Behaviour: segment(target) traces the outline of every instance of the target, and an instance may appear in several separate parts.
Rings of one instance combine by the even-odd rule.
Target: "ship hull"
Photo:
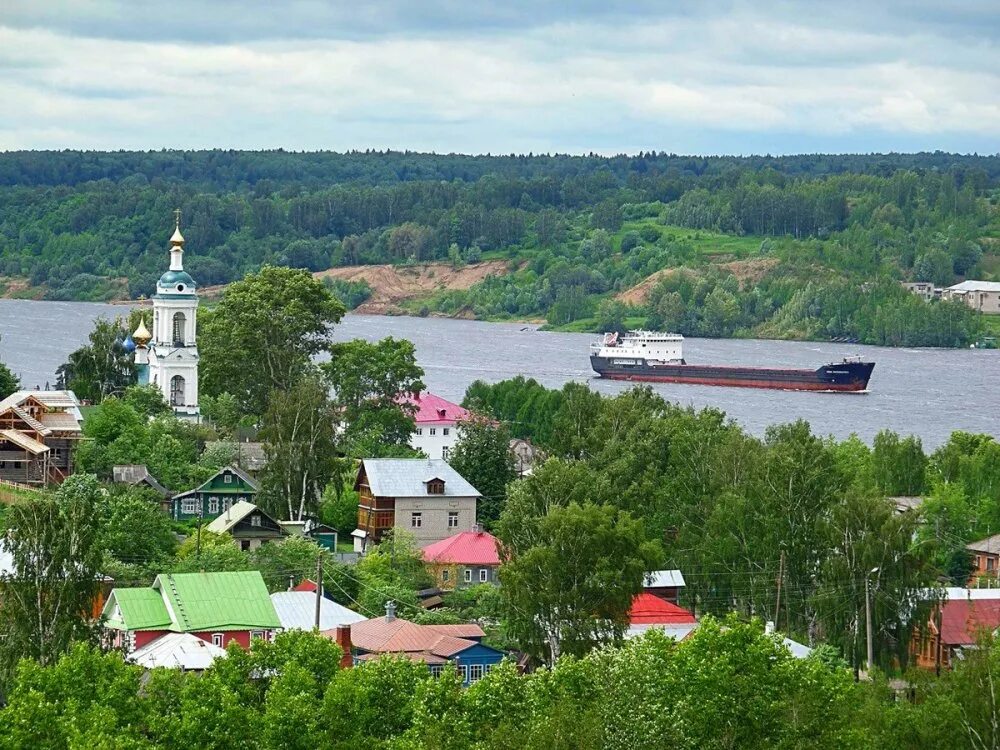
[[[838,392],[865,392],[874,366],[874,362],[849,362],[825,365],[814,370],[678,364],[650,364],[640,358],[617,358],[591,355],[591,363],[594,370],[601,378],[647,382],[658,382],[769,389]]]

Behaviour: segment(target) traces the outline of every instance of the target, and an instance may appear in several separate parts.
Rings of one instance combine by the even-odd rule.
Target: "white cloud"
[[[818,10],[813,18],[787,10],[767,16],[738,5],[724,11],[709,6],[696,16],[583,14],[572,22],[558,17],[519,29],[508,16],[492,20],[488,29],[437,28],[406,35],[398,32],[353,39],[328,28],[327,34],[191,43],[120,34],[107,38],[69,33],[77,28],[46,16],[42,25],[0,26],[0,98],[0,148],[144,148],[175,147],[402,148],[476,151],[676,149],[678,140],[716,151],[741,151],[744,140],[778,152],[837,142],[868,150],[896,136],[902,149],[909,144],[969,144],[964,150],[996,151],[1000,145],[1000,52],[971,31],[939,33],[934,24],[910,20],[894,33],[850,21]]]

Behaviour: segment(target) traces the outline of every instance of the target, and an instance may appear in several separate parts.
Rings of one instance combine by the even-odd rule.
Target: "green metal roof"
[[[183,632],[219,630],[279,628],[280,623],[259,570],[233,572],[160,574],[152,587],[163,592],[173,612],[176,623],[171,629]]]
[[[159,278],[159,285],[164,286],[171,286],[180,283],[185,284],[192,288],[196,287],[194,280],[186,271],[176,271],[168,270]]]
[[[109,627],[131,630],[169,629],[172,624],[170,616],[159,592],[151,588],[115,588],[106,606]]]

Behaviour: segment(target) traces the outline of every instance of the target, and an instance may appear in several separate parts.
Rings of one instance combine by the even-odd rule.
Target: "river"
[[[919,436],[928,450],[939,446],[954,429],[1000,436],[1000,350],[903,349],[826,343],[753,340],[686,339],[685,359],[700,363],[812,367],[858,354],[877,363],[867,394],[832,394],[654,383],[654,389],[676,404],[720,408],[751,432],[760,435],[771,424],[805,418],[819,434],[844,438],[855,432],[868,443],[881,428]],[[589,367],[588,346],[594,335],[540,332],[536,326],[446,319],[348,315],[333,333],[336,340],[356,338],[375,340],[388,335],[413,340],[428,389],[450,400],[459,401],[472,380],[497,381],[520,374],[555,388],[571,380],[586,382],[601,393],[614,394],[631,387],[626,383],[595,379]],[[0,358],[30,387],[54,381],[54,371],[67,354],[84,343],[96,317],[123,315],[127,307],[89,303],[0,300]]]

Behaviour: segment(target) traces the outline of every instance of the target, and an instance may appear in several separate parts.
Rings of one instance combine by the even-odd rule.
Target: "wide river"
[[[858,354],[877,363],[867,394],[832,394],[654,383],[654,389],[676,404],[718,407],[754,434],[762,434],[768,425],[802,418],[808,420],[816,433],[843,438],[855,432],[868,443],[881,428],[919,436],[929,450],[943,443],[954,429],[1000,435],[1000,350],[899,349],[842,344],[761,340],[686,339],[685,359],[699,363],[812,367]],[[388,335],[412,340],[429,390],[458,402],[472,380],[497,381],[520,374],[556,388],[570,380],[585,382],[602,393],[616,393],[631,387],[626,383],[596,379],[589,368],[588,347],[594,335],[539,332],[535,326],[444,319],[350,315],[334,330],[336,340],[359,338],[375,340]],[[83,344],[96,318],[123,315],[126,307],[88,303],[0,300],[0,357],[30,388],[54,382],[54,371],[71,351]]]

